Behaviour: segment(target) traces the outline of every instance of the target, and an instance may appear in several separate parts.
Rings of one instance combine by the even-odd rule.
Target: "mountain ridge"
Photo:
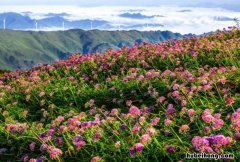
[[[68,57],[74,53],[80,53],[85,54],[89,53],[102,52],[109,48],[117,49],[126,46],[130,47],[137,43],[140,44],[144,42],[151,43],[159,43],[164,41],[168,39],[178,39],[184,37],[181,34],[168,31],[147,31],[141,32],[136,30],[126,31],[111,31],[91,30],[87,31],[79,29],[70,29],[72,30],[60,31],[30,31],[8,30],[0,30],[0,69],[14,70],[19,69],[28,69],[40,63],[46,63],[50,64],[59,59],[63,59]]]

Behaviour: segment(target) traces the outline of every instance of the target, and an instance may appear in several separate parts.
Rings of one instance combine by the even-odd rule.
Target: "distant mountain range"
[[[84,54],[88,53],[92,53],[97,51],[102,52],[109,48],[117,49],[126,46],[132,46],[136,43],[141,44],[142,42],[157,43],[164,41],[168,39],[178,39],[184,37],[178,33],[173,33],[169,31],[148,31],[142,32],[133,30],[131,31],[108,31],[92,30],[86,31],[78,29],[71,29],[73,30],[44,32],[42,31],[37,32],[33,31],[2,30],[0,30],[0,69],[16,70],[17,69],[26,69],[30,68],[39,63],[51,63],[59,59],[63,59],[67,57],[76,52]],[[26,25],[28,22],[26,20]]]
[[[6,21],[5,25],[7,29],[28,30],[34,30],[36,27],[36,22],[39,29],[56,28],[62,29],[63,27],[63,22],[66,29],[72,29],[76,28],[81,29],[88,30],[92,28],[102,29],[106,29],[111,27],[111,26],[107,21],[101,20],[95,20],[85,19],[81,20],[71,21],[63,17],[68,16],[68,14],[64,13],[59,13],[61,14],[55,13],[49,13],[45,15],[44,14],[44,18],[36,20],[29,17],[30,13],[26,12],[22,13],[9,12],[5,13],[0,13],[0,29],[3,29],[3,22],[4,18]]]

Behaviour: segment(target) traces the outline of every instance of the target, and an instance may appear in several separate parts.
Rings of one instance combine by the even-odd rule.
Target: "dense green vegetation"
[[[109,161],[187,161],[185,153],[234,154],[232,161],[239,161],[240,153],[240,29],[233,28],[228,31],[221,31],[199,38],[192,37],[181,40],[173,40],[158,44],[146,44],[130,48],[125,47],[117,51],[109,50],[102,54],[86,55],[73,55],[66,60],[62,60],[50,65],[42,65],[27,71],[21,71],[5,74],[0,80],[0,155],[1,161],[16,161],[20,160],[33,162],[52,161],[89,161],[93,162]],[[215,161],[215,159],[205,159],[205,161]],[[204,161],[203,159],[195,160],[188,161]]]
[[[150,32],[128,31],[101,31],[97,30],[87,31],[81,30],[75,29],[77,30],[42,32],[27,31],[0,30],[0,69],[16,70],[17,69],[28,69],[40,63],[52,63],[56,60],[65,58],[76,52],[85,54],[94,52],[98,51],[102,52],[109,48],[116,49],[125,45],[129,46],[133,46],[135,42],[140,43],[145,42],[154,43],[161,42],[167,39],[180,38],[181,35],[166,31],[167,32],[155,31]]]

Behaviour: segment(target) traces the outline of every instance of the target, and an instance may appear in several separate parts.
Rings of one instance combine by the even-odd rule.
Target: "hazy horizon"
[[[50,2],[46,0],[40,1],[41,0],[33,1],[28,0],[26,1],[13,0],[12,2],[0,0],[0,5],[5,7],[0,7],[0,13],[13,12],[19,13],[25,16],[29,16],[31,19],[38,20],[50,17],[47,13],[52,13],[56,14],[63,13],[67,14],[61,17],[66,21],[91,20],[107,21],[107,27],[103,28],[97,28],[95,29],[119,30],[138,30],[142,31],[157,30],[167,30],[184,34],[190,33],[199,34],[225,28],[234,25],[233,18],[240,18],[240,3],[235,0],[221,0],[217,1],[197,0],[193,2],[189,0],[177,1],[178,0],[169,1],[165,0],[159,1],[155,0],[143,1],[136,0],[130,1],[125,0],[119,1],[97,0],[93,2],[88,2],[81,0],[70,0],[66,1],[60,0],[53,0]],[[61,25],[46,27],[39,27],[39,30],[60,30],[62,21],[58,23]],[[2,21],[0,17],[0,26],[2,26]]]

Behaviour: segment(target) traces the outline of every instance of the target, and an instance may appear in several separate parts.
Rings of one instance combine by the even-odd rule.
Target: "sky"
[[[233,18],[237,18],[240,19],[240,0],[162,0],[93,0],[89,1],[83,0],[13,0],[9,1],[5,0],[0,0],[0,13],[5,12],[16,12],[21,13],[30,11],[32,13],[27,15],[34,19],[39,19],[44,18],[46,13],[67,13],[71,16],[64,17],[70,21],[76,20],[91,19],[108,21],[114,28],[109,30],[115,30],[125,26],[134,26],[138,25],[138,28],[130,28],[133,29],[146,31],[153,30],[168,30],[184,34],[190,33],[201,34],[234,25]],[[151,18],[137,19],[122,17],[120,15],[125,13],[136,14],[140,14]],[[58,27],[54,27],[46,30],[57,30]],[[160,23],[163,26],[153,26]],[[180,12],[182,11],[188,11],[186,12]]]
[[[89,1],[83,0],[10,0],[12,1],[4,0],[0,0],[0,5],[69,5],[88,6],[107,6],[111,5],[118,6],[150,6],[169,5],[195,5],[207,3],[210,3],[217,6],[218,5],[225,4],[229,5],[240,4],[239,0],[211,0],[213,1],[205,0],[93,0]]]

